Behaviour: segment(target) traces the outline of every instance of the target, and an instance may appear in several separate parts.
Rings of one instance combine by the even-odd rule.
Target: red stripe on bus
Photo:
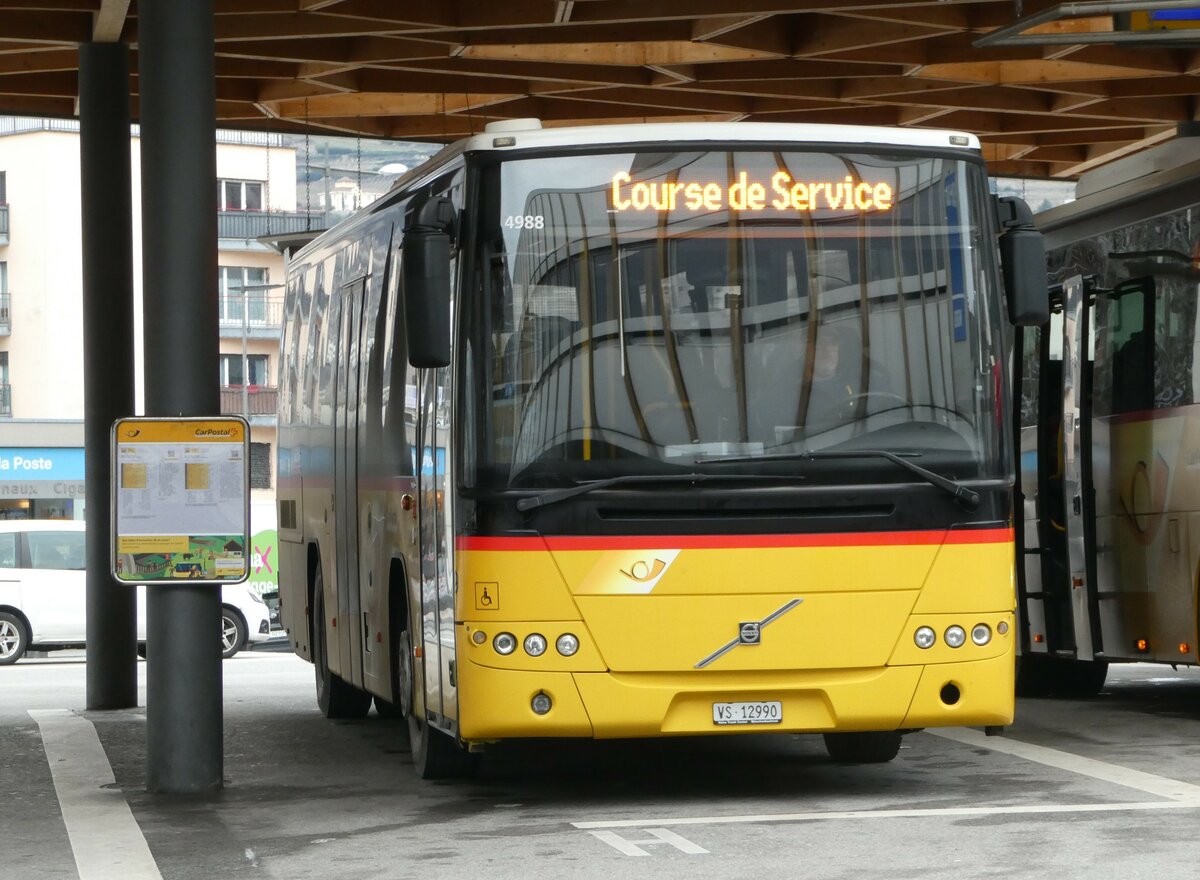
[[[633,536],[459,537],[456,543],[459,550],[489,551],[582,550],[699,549],[746,549],[963,544],[1010,543],[1015,539],[1012,528],[984,528],[923,531],[766,535],[640,535]]]

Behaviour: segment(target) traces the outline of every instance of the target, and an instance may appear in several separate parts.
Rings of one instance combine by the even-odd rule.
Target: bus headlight
[[[579,639],[569,632],[559,636],[556,642],[556,648],[561,655],[569,657],[574,655],[579,650]]]
[[[515,636],[510,633],[502,632],[495,636],[493,640],[493,647],[498,654],[505,655],[512,654],[516,647],[517,643]]]
[[[527,636],[524,640],[524,648],[527,654],[534,657],[542,655],[547,650],[547,641],[545,637],[536,633]]]
[[[921,626],[916,631],[914,635],[914,640],[917,646],[923,649],[927,649],[933,646],[936,641],[936,635],[933,629],[927,626]]]
[[[948,646],[952,648],[956,648],[960,647],[965,643],[966,637],[965,631],[961,626],[953,625],[946,629],[944,636],[945,641]]]
[[[971,638],[974,644],[978,646],[984,646],[991,640],[992,634],[990,627],[985,624],[981,623],[974,626],[971,632]]]

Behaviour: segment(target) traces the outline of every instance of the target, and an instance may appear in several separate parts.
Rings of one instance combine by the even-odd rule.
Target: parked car
[[[29,650],[77,648],[85,646],[86,572],[85,523],[78,521],[0,520],[0,666],[15,663]],[[268,608],[257,592],[245,584],[222,584],[221,591],[221,641],[223,658],[232,657],[249,643],[265,641],[272,636]],[[138,586],[137,634],[140,654],[145,657],[145,586]],[[152,589],[171,589],[170,582]]]

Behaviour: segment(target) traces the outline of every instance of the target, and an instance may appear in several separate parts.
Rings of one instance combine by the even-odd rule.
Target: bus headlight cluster
[[[959,648],[965,644],[968,635],[963,627],[956,624],[947,627],[942,636],[945,644],[951,648]],[[914,634],[914,642],[919,648],[930,649],[937,641],[937,634],[931,627],[923,625],[917,628]],[[971,629],[970,636],[972,642],[978,646],[987,645],[992,639],[992,630],[986,623],[978,623]]]
[[[540,633],[531,633],[525,637],[521,644],[528,655],[534,657],[542,656],[548,650],[548,639]],[[499,654],[505,656],[511,655],[516,649],[519,640],[510,632],[500,632],[492,640],[493,649]],[[580,648],[579,638],[569,632],[556,637],[555,646],[559,654],[565,657],[573,656]],[[476,630],[472,635],[472,641],[479,646],[486,641],[486,635],[481,631]]]

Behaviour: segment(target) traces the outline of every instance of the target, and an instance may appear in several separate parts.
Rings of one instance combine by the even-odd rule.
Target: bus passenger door
[[[446,526],[446,506],[449,502],[446,480],[446,451],[448,435],[449,369],[423,369],[421,379],[419,443],[419,517],[421,560],[421,618],[426,698],[426,714],[440,726],[445,725],[446,705],[454,703],[450,685],[443,673],[454,653],[452,627],[450,644],[443,644],[442,598],[453,561],[447,557]]]
[[[338,641],[340,648],[340,675],[347,683],[362,683],[362,648],[360,596],[358,585],[358,517],[357,476],[359,368],[360,355],[359,334],[366,278],[360,278],[342,287],[339,332],[341,357],[337,369],[334,438],[335,529],[338,618],[344,628]]]
[[[1022,621],[1020,648],[1021,655],[1053,655],[1062,651],[1074,652],[1073,628],[1071,624],[1069,580],[1066,565],[1065,516],[1062,486],[1062,363],[1062,298],[1052,298],[1052,316],[1047,327],[1017,327],[1017,393],[1015,420],[1019,470],[1018,512],[1024,525],[1018,525],[1017,587]]]
[[[1077,275],[1063,283],[1064,316],[1063,325],[1063,496],[1065,504],[1067,556],[1076,659],[1086,661],[1103,657],[1103,642],[1100,628],[1096,566],[1095,493],[1092,476],[1093,447],[1092,394],[1094,339],[1092,332],[1094,309],[1092,286]]]

